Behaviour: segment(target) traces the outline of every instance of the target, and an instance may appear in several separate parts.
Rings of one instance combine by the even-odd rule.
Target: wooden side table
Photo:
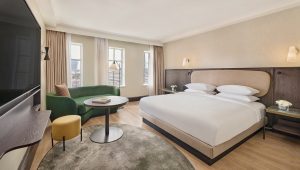
[[[173,90],[166,88],[161,89],[162,92],[166,94],[174,94],[179,92],[181,91],[171,91]]]
[[[291,108],[287,111],[279,110],[277,106],[271,106],[266,109],[266,114],[271,117],[270,122],[271,130],[298,137],[300,137],[300,109],[292,108]],[[273,117],[279,118],[278,119],[276,123],[273,122]]]

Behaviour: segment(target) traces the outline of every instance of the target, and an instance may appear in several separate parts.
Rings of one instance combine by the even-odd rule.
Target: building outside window
[[[71,43],[70,51],[71,51],[70,61],[71,79],[71,87],[78,87],[82,86],[82,51],[82,44],[80,43]]]
[[[144,54],[144,84],[147,85],[149,84],[149,67],[150,53],[149,51],[145,51]]]
[[[108,83],[109,85],[120,86],[125,86],[125,65],[124,61],[125,57],[125,49],[116,47],[109,47],[109,53],[108,64],[110,67],[114,60],[119,67],[119,70],[114,71],[110,69],[108,71]]]

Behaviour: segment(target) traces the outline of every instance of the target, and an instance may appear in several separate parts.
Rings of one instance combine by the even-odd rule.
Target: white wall
[[[123,48],[125,49],[125,86],[121,88],[121,96],[132,97],[143,96],[148,95],[148,88],[144,84],[143,80],[144,68],[144,51],[148,51],[151,47],[148,45],[126,42],[113,40],[108,40],[108,46]],[[82,43],[83,47],[83,85],[85,86],[92,85],[96,85],[96,80],[95,76],[96,76],[95,70],[96,46],[94,37],[72,34],[71,37],[72,42]]]
[[[144,85],[144,51],[148,51],[150,50],[150,46],[148,45],[132,43],[119,41],[111,40],[109,40],[108,43],[109,46],[116,47],[124,48],[125,50],[125,86],[121,88],[121,94],[122,96],[131,97],[143,96],[148,95],[148,90],[147,86]]]
[[[190,37],[164,44],[165,60],[165,68],[182,68],[182,59],[185,57],[189,58],[191,62],[190,68],[216,68],[267,67],[300,66],[300,55],[298,55],[298,61],[294,63],[290,63],[286,62],[287,55],[289,46],[295,45],[300,50],[300,18],[300,7],[287,10],[251,20],[222,28]]]
[[[95,44],[94,37],[84,36],[73,34],[71,36],[71,41],[77,43],[81,43],[83,46],[83,56],[82,60],[83,76],[83,86],[86,86],[95,85],[95,62],[95,57],[96,53],[95,48]]]

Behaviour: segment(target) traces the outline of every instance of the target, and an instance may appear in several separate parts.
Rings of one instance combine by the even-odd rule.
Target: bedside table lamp
[[[297,58],[298,50],[295,46],[290,46],[289,49],[287,58],[287,62],[295,62]]]

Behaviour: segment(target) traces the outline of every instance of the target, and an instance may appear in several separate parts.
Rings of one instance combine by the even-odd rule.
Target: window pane
[[[120,61],[121,61],[122,55],[122,51],[120,49],[116,49],[115,52],[115,60]]]
[[[82,46],[79,44],[72,44],[71,47],[71,59],[70,63],[71,73],[71,87],[80,87],[81,85],[81,54]]]
[[[71,58],[74,59],[80,59],[80,58],[81,52],[80,54],[81,50],[80,45],[74,44],[72,44],[71,47]]]
[[[148,84],[149,78],[149,63],[150,53],[149,52],[145,52],[144,55],[144,84]]]

